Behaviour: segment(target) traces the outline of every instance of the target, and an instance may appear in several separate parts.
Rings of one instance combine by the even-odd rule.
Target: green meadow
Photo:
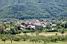
[[[0,41],[0,44],[44,44],[42,42],[40,43],[36,42],[38,43],[35,43],[27,41],[20,41],[16,42],[18,41],[13,41],[13,43],[9,42],[11,41],[6,41],[5,43],[2,41]],[[44,43],[47,44],[67,44],[67,41],[62,42],[64,41],[60,41],[58,42],[54,42]]]

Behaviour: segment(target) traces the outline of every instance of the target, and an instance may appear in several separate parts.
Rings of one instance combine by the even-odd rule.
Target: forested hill
[[[33,18],[48,18],[61,19],[67,18],[67,0],[0,0],[0,18],[4,18],[2,19],[8,18],[12,18],[23,19],[26,18],[24,19]]]

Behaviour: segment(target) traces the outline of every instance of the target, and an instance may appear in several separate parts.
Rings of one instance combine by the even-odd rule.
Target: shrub
[[[15,36],[13,40],[16,41],[20,41],[22,39],[18,36]]]

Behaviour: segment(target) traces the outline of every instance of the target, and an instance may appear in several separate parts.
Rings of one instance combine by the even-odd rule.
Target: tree
[[[3,33],[1,40],[5,42],[3,43],[5,44],[6,39],[7,41],[7,36],[4,34]]]
[[[4,44],[5,44],[6,38],[2,38],[2,41],[4,41]]]
[[[63,38],[64,30],[61,31],[62,36]]]
[[[31,37],[30,40],[32,42],[35,44],[36,44],[37,41],[38,43],[39,39],[36,37]]]
[[[10,43],[12,44],[14,36],[15,35],[8,34],[10,35],[7,35],[8,39],[12,42]]]

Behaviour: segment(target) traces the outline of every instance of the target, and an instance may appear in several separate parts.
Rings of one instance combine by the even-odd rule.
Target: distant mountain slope
[[[30,18],[56,18],[54,19],[58,18],[56,19],[60,18],[61,20],[61,17],[65,18],[66,17],[67,19],[67,0],[0,0],[0,18],[13,18],[22,19],[27,18],[25,19]]]

